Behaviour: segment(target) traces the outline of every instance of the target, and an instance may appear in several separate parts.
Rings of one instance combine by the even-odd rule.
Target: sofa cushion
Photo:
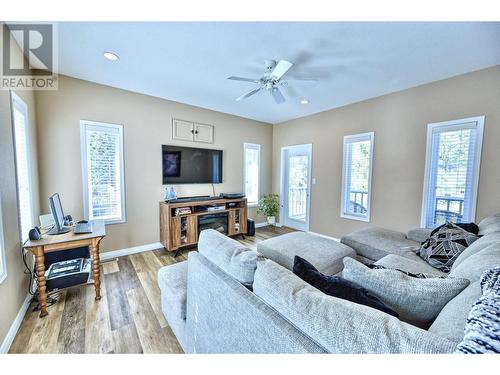
[[[480,230],[478,235],[487,235],[496,232],[500,232],[500,213],[487,217],[481,221],[478,225]]]
[[[500,243],[495,242],[475,254],[468,257],[450,272],[450,276],[455,277],[468,279],[472,282],[479,280],[483,272],[500,264]]]
[[[420,243],[406,238],[405,234],[395,231],[376,227],[374,228],[367,228],[356,231],[342,238],[340,242],[352,248],[360,255],[370,259],[376,261],[390,254],[405,256],[409,253],[418,249],[420,245]]]
[[[349,258],[344,258],[344,266],[343,277],[359,284],[374,294],[399,314],[400,319],[417,326],[427,328],[433,322],[445,305],[469,284],[469,280],[457,278],[433,278],[421,279],[408,276],[401,272],[389,269],[371,269],[357,261]]]
[[[446,304],[429,329],[428,331],[458,343],[462,340],[464,333],[464,329],[467,317],[473,304],[481,296],[481,291],[479,281],[472,283],[454,298]]]
[[[430,235],[432,231],[431,229],[423,228],[411,228],[407,233],[406,238],[413,241],[420,243],[424,242]]]
[[[449,353],[455,349],[456,343],[440,337],[401,321],[394,317],[372,308],[327,295],[303,281],[287,269],[270,260],[263,259],[258,261],[257,271],[255,275],[254,290],[255,294],[281,314],[287,320],[331,353]]]
[[[321,273],[311,264],[302,258],[296,256],[293,268],[293,273],[309,284],[326,294],[335,297],[347,300],[352,302],[371,307],[391,315],[398,317],[398,314],[387,306],[378,298],[365,289],[353,282],[338,276],[328,276]]]
[[[494,232],[484,236],[480,238],[474,242],[461,253],[454,263],[451,269],[453,270],[464,261],[469,257],[481,251],[490,245],[495,243],[500,244],[500,232]]]
[[[500,325],[500,267],[487,270],[481,277],[481,283],[482,295],[474,305],[469,314],[466,323],[463,340],[457,347],[456,353],[462,353],[479,354],[486,353],[491,354],[496,353],[500,353],[500,331],[498,328]]]
[[[342,259],[345,257],[355,257],[355,251],[347,246],[342,244],[337,241],[309,233],[299,232],[292,232],[263,241],[257,244],[258,251],[267,258],[272,260],[286,268],[292,271],[295,256],[298,256],[310,262],[320,272],[327,275],[333,275],[341,272],[343,266]]]
[[[382,266],[391,269],[399,269],[408,272],[416,274],[420,273],[433,276],[438,277],[446,276],[447,274],[431,266],[426,262],[421,259],[420,257],[416,256],[412,258],[391,254],[386,256],[374,263],[375,265]]]
[[[447,223],[432,232],[434,233],[423,243],[418,253],[422,259],[426,261],[432,266],[444,272],[449,272],[454,262],[466,248],[479,238],[478,236],[452,223]]]
[[[254,250],[248,248],[239,242],[228,237],[212,229],[201,231],[199,238],[198,247],[198,252],[204,256],[241,283],[246,286],[252,286],[258,253]]]
[[[183,261],[178,263],[177,263],[160,268],[158,272],[158,284],[160,288],[162,296],[162,308],[167,320],[170,320],[171,318],[185,320],[186,318],[187,281],[187,261]]]

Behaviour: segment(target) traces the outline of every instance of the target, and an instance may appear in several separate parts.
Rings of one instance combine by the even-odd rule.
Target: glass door
[[[282,207],[281,214],[281,223],[286,226],[300,230],[309,231],[309,219],[311,168],[312,145],[308,145],[299,145],[286,147],[282,148],[282,169],[281,173],[282,181],[282,186],[281,203]]]

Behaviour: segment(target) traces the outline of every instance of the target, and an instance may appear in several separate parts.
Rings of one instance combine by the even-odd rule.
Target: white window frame
[[[18,171],[17,160],[15,121],[14,108],[22,112],[25,118],[25,138],[24,140],[25,144],[27,165],[29,198],[30,214],[30,227],[34,227],[36,220],[35,222],[34,200],[33,196],[32,165],[30,141],[30,137],[31,129],[28,108],[27,104],[14,92],[10,90],[11,98],[11,104],[12,108],[11,113],[11,117],[14,146],[14,154],[16,178],[17,205],[19,214],[18,220],[19,226],[19,231],[21,242],[25,241],[28,238],[23,238],[21,221],[21,217],[19,197]]]
[[[343,157],[342,180],[341,205],[340,217],[353,220],[357,220],[365,222],[370,222],[371,218],[371,203],[372,181],[374,146],[374,132],[369,132],[344,136],[343,143]],[[347,144],[369,140],[371,145],[370,148],[370,160],[368,180],[367,207],[366,216],[350,214],[346,213],[345,200],[346,202],[345,195],[347,192],[347,183],[346,178],[348,174],[347,170],[348,166],[346,162],[347,158]]]
[[[429,123],[427,127],[426,153],[425,162],[425,169],[421,218],[421,227],[425,229],[426,225],[427,204],[429,193],[431,168],[432,152],[432,137],[435,131],[445,129],[450,131],[464,129],[470,129],[470,126],[464,126],[464,125],[476,122],[476,127],[475,127],[477,134],[473,168],[471,185],[471,205],[470,210],[471,220],[474,221],[476,214],[477,199],[482,149],[485,116],[474,117],[435,123]]]
[[[7,277],[7,264],[6,251],[3,231],[4,233],[3,224],[3,220],[2,201],[1,192],[0,195],[0,285]]]
[[[259,203],[261,188],[261,145],[253,143],[244,143],[243,148],[243,174],[244,172],[243,181],[243,188],[246,194],[246,178],[247,180],[246,172],[247,168],[246,167],[246,149],[253,149],[258,150],[258,173],[257,196],[257,202],[248,202],[248,207],[258,207]]]
[[[87,220],[90,216],[89,205],[88,166],[87,159],[86,130],[87,126],[95,126],[107,128],[117,129],[120,136],[120,171],[121,209],[121,218],[117,219],[104,219],[105,224],[120,224],[126,222],[126,205],[125,188],[124,147],[123,126],[119,124],[115,124],[95,121],[81,120],[80,125],[81,152],[82,170],[83,199],[84,205],[84,215]],[[96,220],[103,220],[97,218]]]

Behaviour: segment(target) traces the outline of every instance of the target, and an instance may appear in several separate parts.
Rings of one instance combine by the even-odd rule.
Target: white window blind
[[[373,146],[374,132],[347,136],[344,137],[343,174],[342,196],[341,209],[341,217],[365,221],[370,221],[371,181],[373,153]]]
[[[448,221],[457,222],[474,222],[480,162],[484,117],[466,119],[428,125],[426,171],[424,190],[422,226],[429,228],[433,228]]]
[[[125,200],[123,146],[123,129],[121,125],[110,124],[86,121],[81,121],[82,164],[83,176],[84,209],[85,217],[91,220],[104,220],[108,223],[119,223],[125,221]]]
[[[12,93],[12,110],[15,146],[16,171],[18,198],[19,217],[21,233],[21,239],[23,243],[28,237],[29,231],[34,225],[32,196],[30,156],[29,134],[28,111],[27,106],[16,94]]]
[[[257,205],[259,200],[260,190],[260,160],[261,146],[257,144],[244,143],[244,183],[245,193],[249,205]]]
[[[7,275],[7,269],[6,260],[5,247],[3,233],[3,225],[2,216],[3,214],[1,200],[2,198],[0,193],[0,283],[2,283],[5,279]]]

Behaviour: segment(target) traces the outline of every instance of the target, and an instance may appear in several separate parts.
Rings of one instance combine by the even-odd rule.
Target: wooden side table
[[[39,240],[30,240],[23,246],[35,255],[35,266],[38,285],[38,290],[40,309],[40,317],[48,316],[47,307],[47,297],[45,271],[45,254],[51,252],[67,250],[82,247],[88,246],[92,257],[92,269],[95,291],[95,301],[100,300],[100,262],[99,247],[100,241],[106,236],[105,225],[103,221],[93,221],[93,232],[85,234],[76,234],[72,231],[59,235],[50,235],[46,234]]]

